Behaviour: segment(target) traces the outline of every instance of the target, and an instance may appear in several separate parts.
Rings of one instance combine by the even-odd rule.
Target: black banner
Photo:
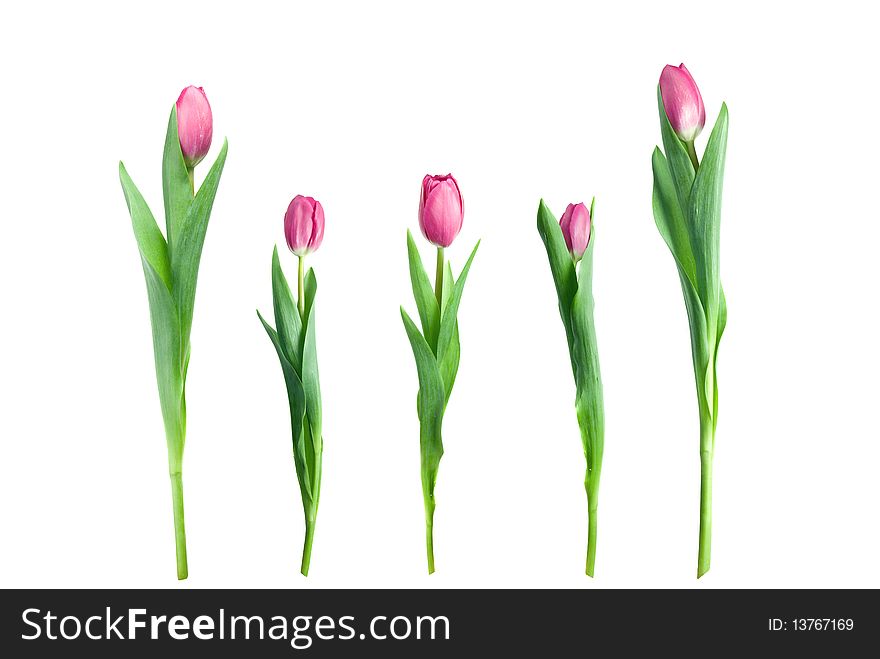
[[[676,656],[708,656],[743,651],[797,652],[801,656],[847,656],[858,649],[876,647],[878,628],[877,590],[560,590],[262,590],[0,590],[0,647],[5,657],[68,656],[110,657],[131,656],[193,657],[198,651],[237,650],[249,656],[352,656],[366,651],[387,656],[441,657],[456,651],[484,649],[493,653],[558,653],[583,655],[611,649],[613,656],[636,651],[671,652]]]

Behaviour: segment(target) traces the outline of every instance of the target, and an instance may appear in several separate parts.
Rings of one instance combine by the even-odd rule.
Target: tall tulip
[[[213,134],[213,121],[211,108],[204,91],[201,87],[187,86],[181,93],[176,103],[178,126],[178,136],[180,141],[181,151],[187,167],[190,171],[206,156],[211,146]]]
[[[589,209],[582,203],[574,204],[569,203],[559,222],[566,245],[576,263],[581,260],[589,244],[591,233],[591,217]]]
[[[694,146],[694,141],[701,132],[705,124],[706,116],[703,100],[696,83],[685,65],[677,67],[670,65],[665,66],[661,74],[659,83],[663,105],[671,126],[678,137],[684,142],[695,169],[699,167]]]
[[[290,203],[284,217],[284,229],[286,241],[289,248],[298,258],[298,301],[300,316],[304,316],[303,297],[303,265],[304,257],[319,248],[323,239],[325,221],[323,208],[320,202],[311,197],[296,195]]]

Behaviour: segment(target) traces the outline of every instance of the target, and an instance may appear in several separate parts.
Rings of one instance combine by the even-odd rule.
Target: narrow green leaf
[[[127,172],[121,161],[119,167],[120,180],[130,215],[135,236],[141,255],[156,273],[170,292],[172,279],[166,241],[160,230],[148,205]]]
[[[315,313],[314,304],[317,287],[316,277],[310,268],[306,286],[306,298],[309,303],[305,329],[302,362],[302,381],[306,399],[306,409],[312,437],[314,455],[320,455],[322,446],[322,411],[316,342]],[[310,468],[315,464],[314,458],[310,462]]]
[[[309,268],[304,277],[304,314],[307,319],[311,313],[311,310],[314,303],[317,289],[317,283],[313,268]]]
[[[436,354],[441,315],[434,292],[417,247],[410,231],[407,229],[407,241],[409,269],[413,292],[419,314],[424,337],[434,353]]]
[[[169,464],[172,471],[181,469],[185,434],[184,379],[183,375],[184,361],[182,356],[177,313],[171,294],[158,273],[150,264],[145,257],[141,258],[146,281],[150,312],[156,374],[160,401],[168,446]]]
[[[663,145],[673,183],[679,203],[681,209],[687,208],[695,175],[694,168],[683,143],[675,133],[669,121],[663,105],[661,92],[658,84],[657,89],[657,96]]]
[[[181,324],[181,340],[188,345],[190,334],[200,259],[210,215],[226,159],[228,145],[225,140],[222,149],[187,211],[177,240],[171,253],[171,263],[173,278],[173,287]]]
[[[419,382],[419,392],[417,400],[417,406],[420,423],[420,446],[423,490],[427,497],[433,497],[439,463],[443,453],[441,430],[445,399],[443,384],[435,357],[427,343],[403,308],[401,307],[401,315],[415,358]]]
[[[597,495],[604,447],[604,416],[603,393],[594,323],[594,299],[592,293],[592,274],[593,252],[596,236],[594,222],[589,243],[579,266],[578,291],[572,303],[571,314],[571,323],[573,338],[571,355],[576,384],[576,399],[575,404],[587,466],[586,485],[590,501],[594,502]]]
[[[168,237],[169,253],[173,253],[179,233],[183,225],[187,211],[193,199],[193,187],[182,154],[180,146],[175,105],[172,109],[168,124],[164,148],[162,170],[163,192],[166,222],[166,233]]]
[[[447,305],[442,312],[437,348],[437,357],[438,363],[443,364],[445,360],[450,358],[449,350],[457,322],[457,314],[469,270],[481,242],[478,240],[453,287],[452,294]]]
[[[302,320],[291,293],[288,283],[281,267],[277,247],[273,249],[272,264],[272,277],[273,307],[276,325],[283,352],[298,374],[301,374],[302,354]]]
[[[456,321],[451,342],[443,361],[439,365],[445,392],[445,398],[447,405],[451,395],[460,362],[460,342],[458,324],[457,319]],[[453,291],[455,280],[449,261],[446,261],[445,268],[442,295],[441,297],[443,308],[447,307]]]
[[[720,291],[719,249],[720,245],[720,219],[723,181],[728,130],[728,110],[724,103],[705,149],[703,159],[694,182],[688,209],[688,226],[690,227],[696,265],[698,290],[707,313],[717,314]],[[710,316],[710,329],[715,331],[716,317]]]
[[[558,298],[560,314],[564,325],[569,348],[572,344],[572,332],[570,324],[571,312],[571,305],[578,288],[577,277],[572,257],[567,248],[558,222],[542,199],[539,204],[537,219],[538,230],[545,245]]]
[[[293,366],[287,358],[283,350],[278,334],[264,319],[258,310],[258,317],[274,346],[281,365],[288,394],[295,466],[304,506],[312,499],[312,492],[306,450],[306,443],[304,433],[304,419],[306,412],[306,403],[303,385]]]

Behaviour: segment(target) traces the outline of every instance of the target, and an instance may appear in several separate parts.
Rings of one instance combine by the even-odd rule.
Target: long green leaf
[[[302,380],[306,398],[306,409],[313,444],[310,465],[314,472],[317,462],[316,456],[320,456],[322,451],[322,407],[316,343],[315,312],[314,306],[317,284],[314,272],[310,269],[306,279],[307,283],[305,290],[308,310],[305,325],[302,364]]]
[[[166,242],[148,205],[127,172],[121,161],[119,167],[120,180],[130,215],[135,236],[141,255],[156,273],[169,291],[172,283],[171,271]]]
[[[405,310],[401,307],[401,316],[412,348],[416,363],[419,383],[419,392],[417,400],[417,406],[420,423],[420,445],[423,489],[426,496],[433,497],[440,460],[443,454],[442,437],[441,433],[445,396],[443,384],[435,357],[429,346]]]
[[[444,386],[446,403],[448,404],[459,366],[460,358],[460,342],[458,324],[456,319],[452,339],[443,360],[439,365],[441,376]],[[443,308],[447,307],[453,291],[455,281],[449,260],[445,265],[442,293],[441,297]]]
[[[436,353],[438,362],[442,364],[445,360],[449,359],[450,349],[457,322],[457,314],[469,270],[481,242],[478,240],[453,287],[452,293],[448,303],[442,312]]]
[[[280,264],[277,247],[274,247],[272,258],[272,276],[273,308],[277,330],[282,348],[284,353],[296,371],[301,375],[302,353],[302,320],[293,298],[286,278]]]
[[[592,292],[592,276],[593,248],[596,236],[594,223],[591,232],[590,240],[579,267],[578,291],[572,303],[571,322],[573,337],[572,361],[575,372],[576,390],[576,409],[587,466],[586,487],[592,504],[597,494],[604,447],[604,414],[602,385],[594,323],[594,300]]]
[[[577,275],[572,257],[567,248],[558,222],[542,199],[539,204],[537,219],[538,230],[546,249],[554,282],[557,292],[560,314],[565,328],[568,345],[570,350],[572,345],[571,312],[571,305],[578,289]]]
[[[417,247],[410,231],[407,229],[407,243],[410,278],[424,336],[432,351],[437,355],[437,343],[440,326],[441,313],[434,293]]]
[[[187,211],[177,240],[171,252],[171,263],[175,297],[180,319],[181,337],[184,344],[188,344],[190,334],[200,259],[210,215],[226,159],[228,145],[225,140],[222,149]]]
[[[308,460],[306,455],[307,443],[304,434],[304,419],[306,412],[306,403],[303,385],[296,371],[284,353],[278,334],[264,319],[258,310],[258,317],[274,346],[281,365],[288,394],[293,442],[293,449],[295,466],[304,506],[312,499],[312,491]]]
[[[724,103],[705,149],[703,159],[694,182],[687,213],[695,254],[698,289],[709,317],[710,330],[716,331],[715,325],[720,293],[719,255],[720,247],[720,220],[722,192],[728,129],[728,110]]]
[[[179,233],[183,225],[187,211],[193,199],[193,186],[183,158],[180,146],[175,104],[172,108],[167,128],[164,148],[162,170],[163,192],[166,222],[166,233],[168,237],[169,252],[173,254]]]
[[[170,292],[159,275],[146,259],[142,257],[142,264],[146,280],[150,312],[154,352],[154,358],[160,401],[168,446],[169,466],[171,473],[179,473],[181,469],[184,444],[185,428],[183,356],[182,356],[177,312]]]

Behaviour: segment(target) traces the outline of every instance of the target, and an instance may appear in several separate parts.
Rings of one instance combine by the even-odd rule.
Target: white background
[[[0,504],[0,582],[3,586],[176,587],[170,492],[143,277],[116,169],[121,158],[163,225],[160,162],[168,114],[183,85],[202,85],[214,109],[214,146],[198,181],[228,135],[230,148],[201,263],[188,383],[188,431],[184,474],[191,577],[179,587],[880,587],[877,385],[878,106],[876,25],[856,3],[761,3],[321,3],[319,7],[277,3],[19,3],[5,13],[0,32],[2,91],[0,157],[2,322]],[[699,471],[698,420],[685,309],[673,261],[652,220],[650,153],[660,137],[654,88],[663,65],[683,61],[699,82],[711,126],[724,99],[731,115],[722,227],[722,272],[730,315],[720,354],[712,571],[696,582]],[[462,365],[444,424],[445,448],[437,486],[436,575],[426,576],[413,358],[397,311],[401,302],[415,315],[406,264],[405,230],[416,230],[421,176],[450,171],[458,177],[467,208],[463,230],[449,253],[457,272],[477,238],[483,238],[461,306]],[[318,340],[325,420],[324,480],[310,578],[298,575],[303,525],[291,451],[287,403],[279,362],[253,310],[271,313],[270,258],[287,204],[297,192],[321,199],[328,217],[323,247],[308,261],[318,273]],[[569,201],[587,201],[597,195],[594,291],[607,420],[595,581],[583,576],[586,538],[585,466],[573,407],[574,389],[554,289],[534,216],[542,195],[558,216]],[[282,263],[292,277],[296,261],[285,249]],[[429,272],[434,255],[419,235]]]

